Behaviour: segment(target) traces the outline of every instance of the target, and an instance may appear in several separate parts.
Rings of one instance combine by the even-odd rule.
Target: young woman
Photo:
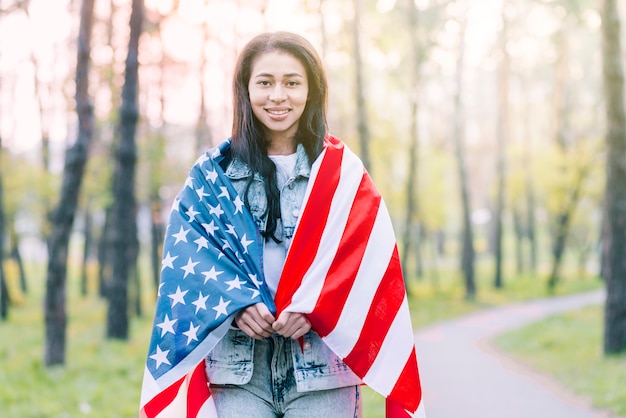
[[[280,32],[263,34],[251,40],[241,52],[235,71],[234,92],[234,115],[232,139],[232,158],[227,165],[225,172],[252,215],[264,241],[263,266],[265,281],[274,297],[300,212],[313,161],[320,155],[326,134],[327,80],[321,61],[310,43],[296,34]],[[207,358],[207,373],[219,417],[355,417],[360,416],[360,379],[329,349],[315,332],[305,314],[298,312],[283,312],[277,319],[263,302],[241,309],[235,316],[235,325]],[[305,343],[298,340],[306,335]]]
[[[257,35],[243,49],[236,65],[234,80],[234,112],[232,137],[200,158],[192,169],[184,187],[174,203],[164,245],[163,269],[142,393],[142,416],[160,416],[163,410],[185,416],[319,418],[361,417],[360,384],[366,384],[386,396],[388,417],[421,416],[421,394],[411,323],[393,230],[386,207],[360,160],[342,142],[327,134],[328,81],[321,60],[309,42],[294,33],[279,32]]]

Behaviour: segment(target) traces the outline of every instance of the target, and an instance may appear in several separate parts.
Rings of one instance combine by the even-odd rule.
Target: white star
[[[260,295],[260,292],[256,289],[251,288],[247,287],[246,288],[246,289],[251,291],[252,293],[251,299],[254,299]]]
[[[176,197],[173,203],[171,208],[171,212],[178,211],[179,211],[179,205],[181,201],[178,197]]]
[[[234,214],[236,214],[240,212],[243,213],[243,211],[242,209],[244,205],[243,201],[242,201],[238,195],[237,195],[234,201],[232,202],[234,203],[236,208]]]
[[[181,226],[179,232],[171,235],[176,238],[176,240],[174,244],[175,245],[181,241],[185,242],[186,244],[187,240],[187,235],[191,229],[185,230],[181,224]]]
[[[209,205],[210,209],[210,214],[214,214],[218,217],[224,214],[224,212],[221,208],[221,205],[219,204],[215,207]]]
[[[185,273],[183,277],[183,279],[187,277],[187,275],[191,274],[195,274],[195,266],[200,263],[198,262],[193,262],[191,258],[191,256],[188,261],[187,265],[186,265],[180,268],[185,271]]]
[[[204,192],[204,187],[202,186],[201,185],[200,189],[196,189],[195,191],[197,194],[199,198],[199,201],[202,201],[203,197],[209,196],[210,194]]]
[[[189,187],[189,188],[193,189],[193,182],[194,178],[190,176],[188,176],[184,184],[185,187]]]
[[[225,281],[225,283],[229,285],[228,289],[225,290],[228,291],[229,291],[235,288],[240,289],[241,289],[241,284],[245,284],[245,281],[240,281],[237,275],[236,275],[234,279],[230,281]]]
[[[214,184],[216,180],[218,175],[217,176],[217,172],[213,169],[212,171],[207,171],[206,179],[209,180],[211,180]]]
[[[211,280],[218,281],[217,275],[218,277],[218,275],[223,273],[223,271],[216,271],[215,266],[213,266],[210,271],[206,271],[201,273],[205,276],[204,284],[206,284],[208,280]]]
[[[231,249],[233,248],[231,246],[226,239],[222,239],[222,242],[225,244],[222,246],[222,250]]]
[[[246,234],[244,234],[244,235],[240,241],[244,249],[244,253],[248,254],[248,246],[254,242],[254,241],[246,239]]]
[[[196,165],[202,165],[202,164],[210,159],[206,152],[198,158],[195,164]]]
[[[261,281],[257,280],[257,276],[254,274],[249,274],[249,276],[253,282],[257,287],[259,287],[264,283]]]
[[[221,156],[221,152],[219,148],[217,146],[213,151],[211,157],[215,159],[216,158],[220,156]]]
[[[167,354],[168,354],[170,350],[162,351],[158,345],[156,346],[157,350],[156,354],[151,355],[150,358],[155,360],[156,362],[156,368],[158,369],[162,363],[164,363],[168,365],[172,365],[171,364],[167,358]]]
[[[215,231],[219,230],[219,227],[216,227],[213,220],[210,220],[212,221],[208,224],[202,224],[202,226],[205,230],[206,232],[212,236],[214,236],[215,232]]]
[[[205,296],[202,295],[202,292],[199,292],[199,296],[197,300],[191,303],[196,306],[195,314],[196,313],[197,314],[200,309],[206,310],[206,302],[209,297],[209,295]]]
[[[194,327],[192,322],[190,320],[190,327],[188,331],[182,333],[182,334],[188,336],[187,345],[189,345],[192,340],[198,341],[197,334],[198,329],[199,331],[200,325]]]
[[[185,214],[189,217],[189,220],[187,221],[191,222],[195,220],[195,216],[201,213],[199,212],[194,210],[193,206],[190,206],[190,207]]]
[[[226,233],[229,233],[235,236],[236,238],[237,234],[234,226],[230,224],[226,224],[226,229],[227,227]]]
[[[161,287],[166,283],[162,283],[162,281],[159,285],[157,295],[159,298],[161,295]]]
[[[162,323],[155,325],[158,327],[162,329],[161,337],[162,337],[168,332],[169,332],[175,335],[175,330],[174,332],[173,326],[177,321],[177,319],[170,320],[167,314],[166,313],[164,321]]]
[[[189,292],[186,289],[183,293],[178,285],[177,288],[176,293],[174,293],[167,296],[172,299],[173,303],[172,302],[172,307],[176,306],[176,304],[180,303],[184,306],[186,304],[184,298],[184,296]]]
[[[174,269],[173,262],[178,258],[178,254],[177,256],[172,256],[168,251],[166,257],[162,259],[162,272],[165,268],[169,268]]]
[[[220,189],[222,192],[216,197],[229,197],[228,191],[226,187],[221,186]]]
[[[230,300],[226,302],[225,303],[223,299],[220,295],[220,300],[219,304],[212,308],[212,309],[216,311],[216,319],[220,317],[222,315],[228,316],[227,309],[226,310],[227,306],[232,302]]]
[[[202,237],[201,237],[194,241],[194,243],[196,243],[198,245],[197,252],[199,252],[201,248],[205,248],[208,249],[208,241],[206,238]]]

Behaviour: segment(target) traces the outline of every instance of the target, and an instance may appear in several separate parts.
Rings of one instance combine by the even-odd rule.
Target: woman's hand
[[[241,310],[236,314],[235,319],[237,326],[249,336],[256,339],[261,339],[269,337],[274,331],[271,325],[274,323],[275,319],[264,303],[258,303],[257,304],[249,306]]]
[[[297,339],[303,336],[311,329],[311,325],[309,321],[303,313],[286,312],[282,312],[277,320],[272,325],[274,331],[276,331],[280,336],[289,337],[293,339]]]

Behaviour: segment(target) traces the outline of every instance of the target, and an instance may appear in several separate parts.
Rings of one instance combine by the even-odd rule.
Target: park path
[[[609,414],[591,408],[588,401],[574,396],[552,379],[534,372],[494,349],[489,342],[489,338],[505,331],[511,330],[552,315],[581,308],[585,306],[604,304],[605,295],[602,290],[586,293],[518,303],[471,314],[458,319],[440,323],[418,330],[416,334],[416,344],[422,384],[424,391],[423,397],[428,418],[610,418]]]

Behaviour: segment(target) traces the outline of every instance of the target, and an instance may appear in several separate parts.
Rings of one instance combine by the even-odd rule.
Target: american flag
[[[329,136],[323,152],[313,165],[302,215],[296,229],[274,302],[264,282],[261,269],[262,241],[250,215],[218,165],[229,146],[227,141],[197,161],[183,189],[173,206],[164,247],[163,267],[152,336],[142,389],[141,412],[142,417],[217,417],[207,387],[203,359],[229,328],[233,313],[246,306],[262,301],[277,315],[284,311],[307,313],[313,327],[328,345],[365,383],[387,398],[387,418],[424,417],[413,334],[392,225],[385,204],[359,159],[341,141]]]

